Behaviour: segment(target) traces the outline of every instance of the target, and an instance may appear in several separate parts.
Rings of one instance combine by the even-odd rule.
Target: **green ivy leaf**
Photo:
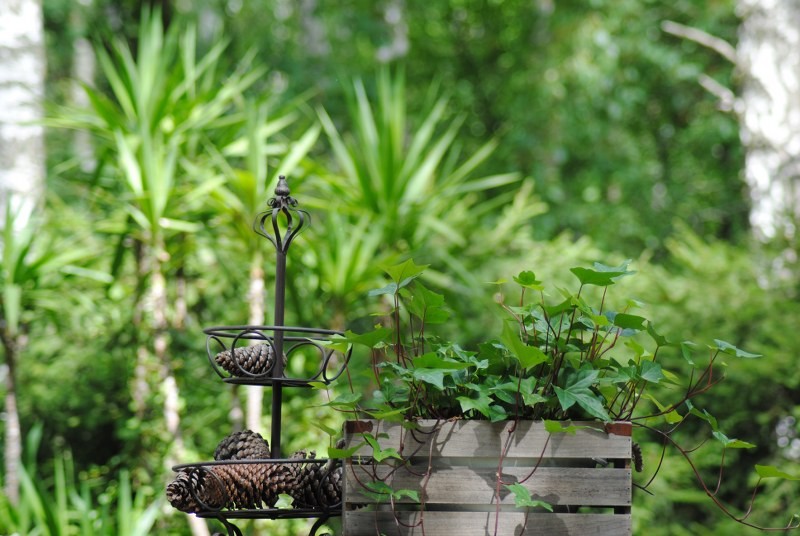
[[[556,386],[554,388],[556,395],[563,410],[566,411],[576,403],[586,411],[589,415],[607,422],[612,421],[604,406],[604,401],[589,388],[597,382],[599,371],[587,369],[583,369],[568,377],[567,387],[563,388]]]
[[[384,295],[392,295],[396,294],[399,289],[399,287],[397,283],[392,282],[383,287],[377,289],[373,289],[368,292],[368,297],[374,297]]]
[[[273,508],[280,509],[292,509],[293,507],[294,498],[290,495],[282,493],[278,495],[278,499],[275,504]]]
[[[725,434],[718,430],[712,431],[712,435],[719,441],[727,448],[741,449],[742,448],[755,448],[757,445],[736,439],[732,439],[726,436]]]
[[[676,424],[682,421],[683,417],[674,409],[663,414],[663,417],[668,424]],[[668,408],[668,407],[660,403],[655,397],[648,393],[647,393],[642,396],[652,401],[656,405],[660,412],[665,412]]]
[[[489,418],[491,413],[490,404],[491,406],[492,399],[484,394],[480,394],[477,398],[473,398],[462,396],[457,397],[463,413],[466,413],[471,410],[474,410]]]
[[[671,343],[663,336],[657,333],[653,326],[652,322],[647,322],[647,331],[656,344],[659,347],[663,346],[667,346]]]
[[[329,426],[321,422],[313,420],[311,424],[318,428],[330,436],[336,436],[340,431]]]
[[[376,462],[381,462],[384,460],[389,458],[402,459],[402,458],[395,448],[389,448],[383,449],[378,442],[378,440],[371,434],[365,433],[363,436],[365,440],[373,450],[372,457]]]
[[[434,386],[440,391],[444,390],[444,384],[443,386],[445,370],[440,369],[414,368],[412,371],[412,375],[414,379]]]
[[[389,408],[381,410],[364,410],[364,412],[374,419],[391,421],[394,422],[403,420],[403,416],[411,407],[402,407],[400,408]]]
[[[554,508],[549,503],[539,500],[534,500],[531,495],[529,490],[524,486],[518,483],[507,485],[504,486],[511,492],[514,497],[516,507],[521,508],[536,507],[540,507],[552,512]]]
[[[342,338],[351,344],[356,344],[372,348],[380,347],[390,341],[392,334],[392,329],[376,326],[373,330],[362,334],[357,334],[351,331],[347,330]]]
[[[523,271],[517,276],[513,278],[516,283],[523,287],[528,288],[539,291],[543,290],[542,282],[537,280],[534,272],[530,271]]]
[[[716,349],[728,354],[733,355],[740,358],[745,358],[750,359],[762,357],[762,354],[756,354],[744,351],[731,344],[721,340],[714,339],[715,346],[711,346],[712,349]]]
[[[323,407],[330,407],[344,411],[348,411],[356,409],[357,404],[362,400],[362,393],[343,393],[335,398],[335,399],[320,405]]]
[[[660,363],[655,363],[651,361],[645,361],[641,363],[641,372],[640,377],[650,383],[659,383],[664,377]]]
[[[445,301],[444,296],[435,292],[431,291],[418,282],[410,293],[410,299],[405,303],[409,311],[419,318],[424,320],[426,324],[433,324],[442,323],[448,319],[450,315],[449,312],[443,309]]]
[[[394,491],[387,483],[381,480],[376,480],[370,481],[364,483],[365,490],[361,492],[375,502],[380,502],[387,501],[391,498]]]
[[[529,370],[539,364],[548,361],[547,355],[538,348],[534,346],[530,346],[523,343],[517,332],[512,326],[512,322],[506,322],[503,327],[503,331],[501,337],[502,342],[513,356],[519,361],[523,368]]]
[[[384,266],[383,268],[384,272],[388,274],[391,280],[400,288],[407,286],[412,280],[418,277],[427,269],[429,265],[416,265],[412,259],[408,259],[402,263],[390,266]]]
[[[692,349],[697,346],[694,342],[690,341],[684,341],[680,343],[681,353],[683,357],[691,366],[695,366],[696,364],[693,359],[692,354]]]
[[[569,424],[571,425],[564,426],[562,422],[558,421],[546,420],[544,422],[545,429],[548,433],[552,434],[565,433],[571,435],[576,435],[577,430],[581,429],[588,428],[587,426],[580,426]]]
[[[755,468],[758,475],[762,478],[779,478],[792,481],[800,481],[800,476],[790,474],[780,470],[776,467],[772,466],[756,465]]]
[[[639,331],[646,329],[644,324],[647,319],[640,316],[622,313],[619,313],[614,316],[613,321],[615,326],[625,329],[631,329]]]
[[[469,368],[473,364],[465,362],[457,361],[450,359],[443,358],[433,352],[429,352],[413,359],[413,364],[415,368],[431,368],[449,370],[457,370]]]
[[[399,500],[403,498],[403,497],[407,497],[413,501],[418,503],[422,501],[420,501],[419,492],[415,490],[407,489],[401,489],[397,490],[393,490],[392,495],[394,499]]]
[[[333,459],[342,459],[352,457],[365,443],[360,441],[358,444],[346,449],[341,449],[333,447],[328,447],[327,451],[328,453],[328,458]]]
[[[582,285],[609,286],[615,284],[616,280],[624,276],[630,275],[636,272],[626,270],[630,261],[627,261],[617,267],[611,267],[598,263],[594,263],[594,269],[589,269],[581,267],[576,267],[569,269],[579,280]]]

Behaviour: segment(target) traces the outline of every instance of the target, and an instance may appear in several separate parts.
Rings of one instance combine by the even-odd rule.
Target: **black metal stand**
[[[282,457],[281,442],[283,387],[310,387],[312,382],[330,383],[340,377],[349,362],[350,350],[340,352],[325,345],[326,340],[343,333],[326,329],[285,326],[286,259],[290,245],[309,220],[308,213],[296,208],[297,202],[291,195],[284,176],[280,176],[274,195],[268,202],[270,209],[258,215],[254,224],[254,231],[269,240],[276,249],[276,268],[274,326],[221,326],[204,329],[207,336],[207,354],[214,371],[227,383],[246,385],[270,386],[272,390],[270,444],[271,460],[243,460],[235,463],[301,463],[308,464],[331,463],[326,459],[287,459]],[[208,508],[195,513],[199,517],[217,520],[224,526],[228,536],[242,536],[242,532],[229,521],[233,519],[270,519],[317,518],[308,536],[315,536],[320,527],[332,517],[341,515],[341,504],[324,503],[325,507],[284,509],[218,509]],[[274,361],[270,369],[262,373],[252,372],[236,360],[236,350],[249,345],[255,341],[268,345]],[[295,352],[317,353],[320,364],[315,374],[305,378],[286,377],[286,363]],[[208,467],[231,462],[219,461],[174,466],[175,471],[207,471]],[[215,360],[214,353],[229,352],[235,366],[223,371]]]

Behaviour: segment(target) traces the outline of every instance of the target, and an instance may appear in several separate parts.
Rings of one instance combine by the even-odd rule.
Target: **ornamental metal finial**
[[[290,206],[297,206],[297,200],[290,196],[290,191],[285,176],[280,175],[277,185],[274,192],[276,197],[269,199],[268,205],[273,208],[287,208]]]
[[[286,177],[281,174],[274,192],[276,196],[269,199],[267,203],[270,209],[258,215],[254,224],[254,229],[256,233],[270,240],[280,253],[285,254],[291,242],[304,226],[308,219],[308,214],[303,210],[295,208],[299,202],[291,196]],[[285,227],[281,228],[278,223],[278,217],[281,213],[285,218]],[[270,222],[272,233],[268,232],[265,228],[266,222]]]

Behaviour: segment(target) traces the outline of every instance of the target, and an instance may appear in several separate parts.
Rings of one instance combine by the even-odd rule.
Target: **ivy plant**
[[[408,261],[384,268],[389,282],[369,293],[381,304],[374,329],[361,333],[347,332],[331,344],[366,348],[369,356],[370,395],[346,391],[326,405],[356,416],[402,422],[426,419],[543,420],[549,433],[574,433],[576,427],[563,421],[631,421],[640,428],[662,436],[664,446],[674,446],[692,467],[702,488],[728,516],[745,525],[752,505],[744,516],[736,516],[716,496],[721,485],[706,483],[691,460],[691,450],[680,446],[673,433],[691,417],[710,427],[710,435],[722,445],[722,466],[726,449],[750,449],[756,445],[727,435],[712,414],[698,406],[697,396],[707,393],[723,379],[724,359],[756,359],[762,357],[719,339],[703,346],[690,340],[673,341],[664,336],[642,311],[644,305],[636,300],[611,295],[620,281],[635,274],[628,260],[615,267],[595,262],[591,267],[575,267],[569,270],[576,280],[572,288],[549,287],[531,271],[522,271],[509,282],[498,280],[497,311],[503,321],[496,334],[470,348],[436,336],[435,327],[448,321],[451,314],[443,295],[425,286],[421,279],[427,266]],[[375,459],[402,458],[396,450],[381,447],[375,438],[366,434],[362,444],[372,447]],[[757,466],[758,478],[797,478],[772,466]],[[519,507],[545,507],[516,488],[508,487]],[[681,367],[674,367],[675,359],[663,359],[668,352],[678,357]],[[635,466],[640,470],[641,456],[637,445]],[[800,527],[794,517],[784,529]],[[344,454],[334,448],[331,457]],[[390,497],[391,492],[372,489]]]

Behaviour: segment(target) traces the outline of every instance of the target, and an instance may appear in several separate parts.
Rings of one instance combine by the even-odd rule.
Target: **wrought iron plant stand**
[[[270,209],[258,215],[254,224],[254,232],[270,240],[276,251],[274,326],[219,326],[205,329],[207,353],[211,366],[224,382],[231,384],[272,387],[271,425],[269,446],[258,433],[246,431],[231,435],[218,446],[214,462],[191,463],[174,466],[177,476],[167,489],[168,498],[176,508],[199,517],[216,519],[224,525],[229,536],[242,536],[241,531],[229,521],[236,519],[266,519],[317,518],[310,530],[311,536],[331,517],[341,515],[341,462],[318,458],[314,454],[301,451],[283,458],[281,448],[281,417],[284,388],[310,388],[313,382],[329,384],[342,375],[350,358],[350,350],[341,353],[324,344],[332,335],[342,334],[331,329],[284,326],[287,251],[294,239],[309,221],[309,213],[297,208],[297,201],[291,196],[285,178],[280,176],[274,197],[268,201]],[[319,361],[316,371],[308,377],[292,377],[287,374],[289,362],[301,353]],[[293,508],[276,508],[276,502],[282,492],[293,497]]]

